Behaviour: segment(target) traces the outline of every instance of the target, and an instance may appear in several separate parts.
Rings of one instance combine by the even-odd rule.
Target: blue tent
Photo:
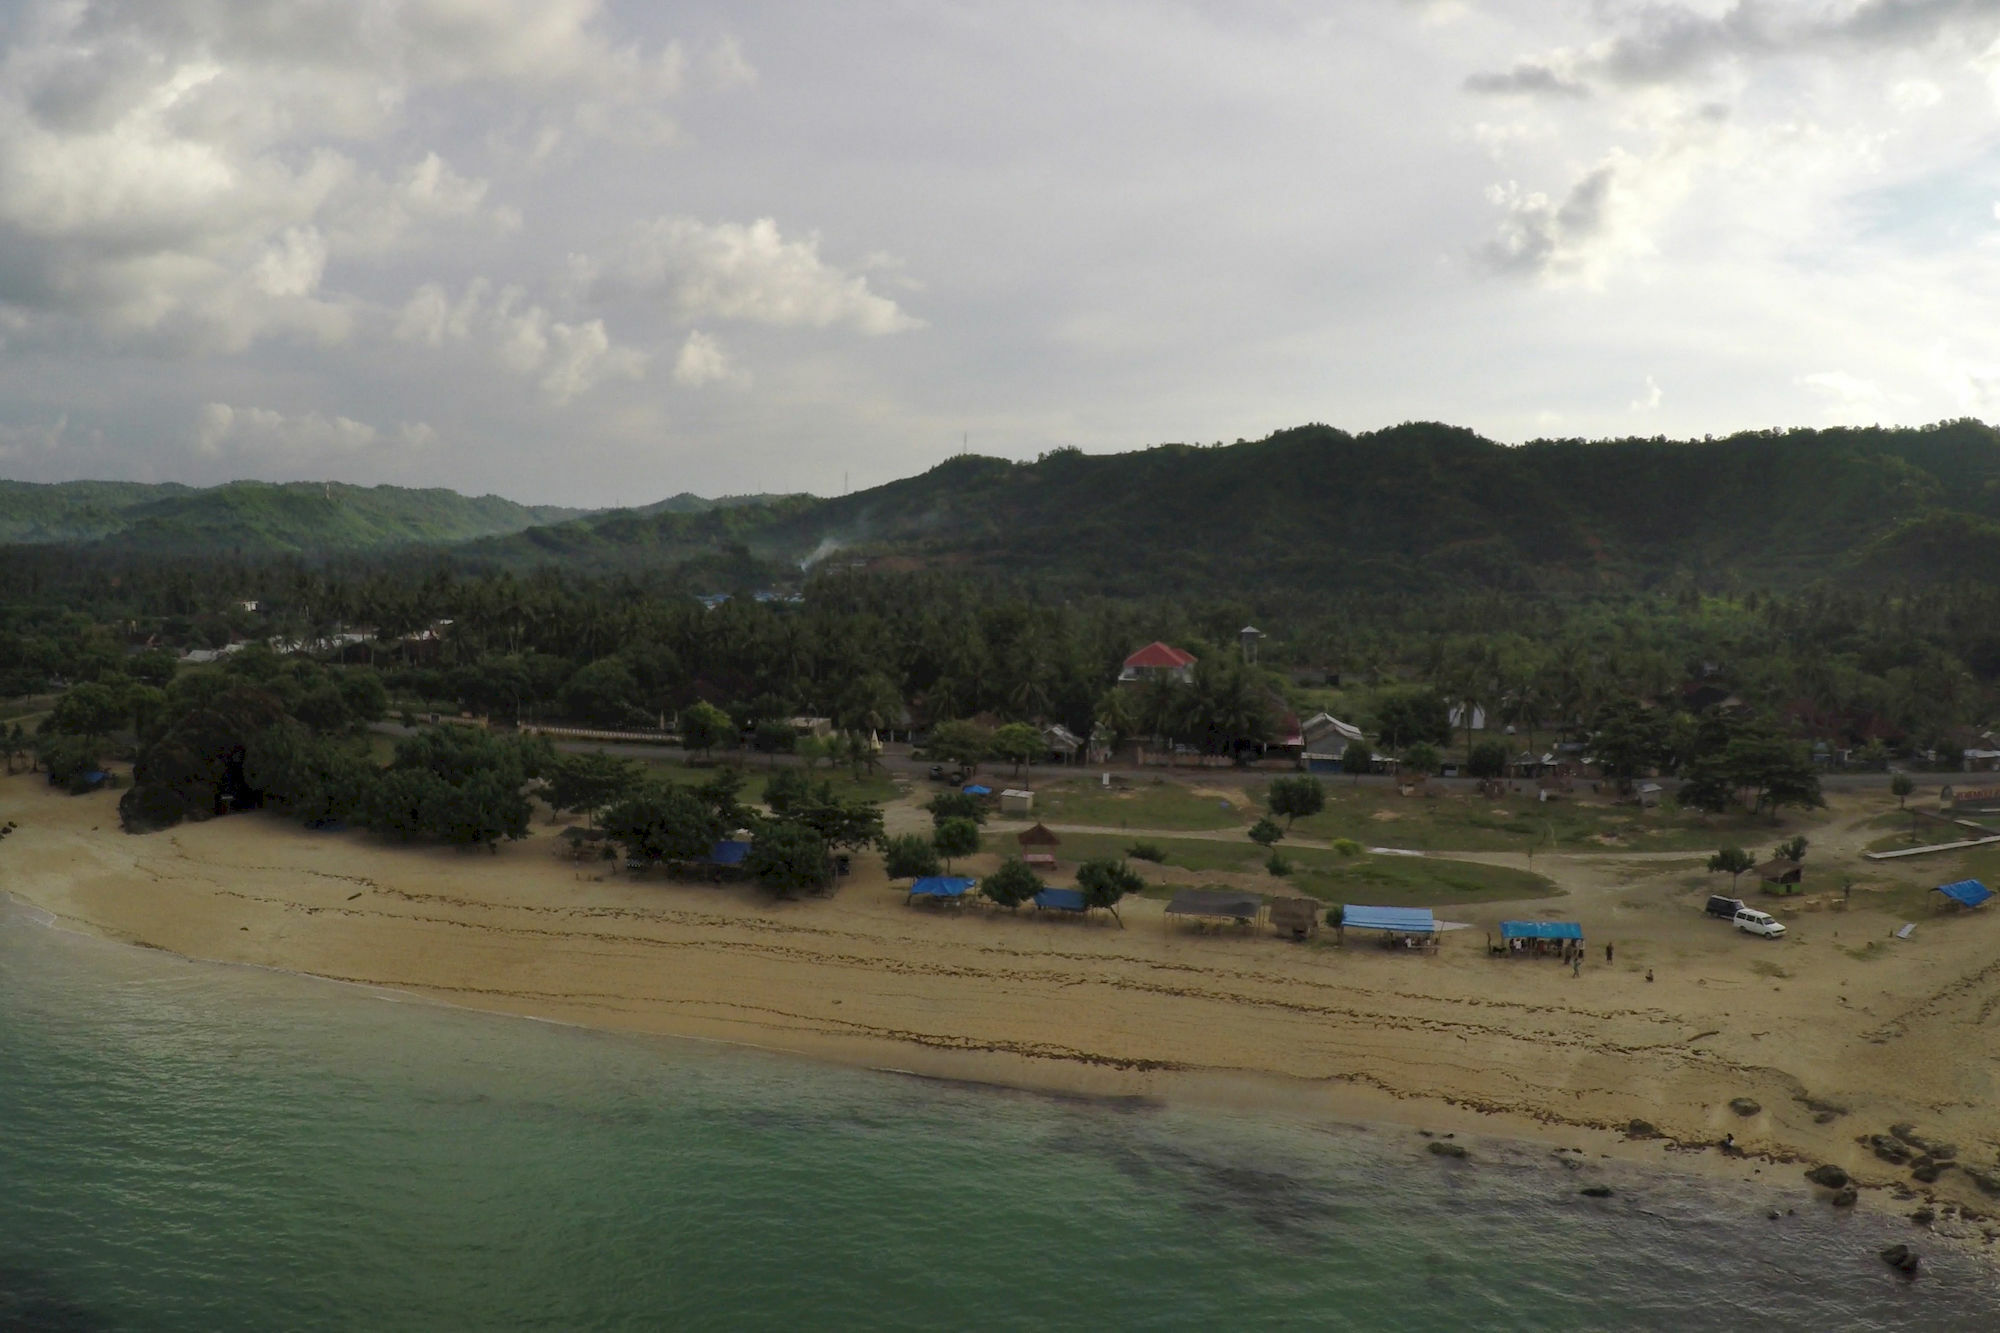
[[[962,789],[964,794],[972,795],[978,797],[984,797],[992,794],[992,789],[983,785],[965,785]]]
[[[1042,890],[1034,895],[1033,902],[1038,909],[1083,912],[1088,910],[1088,903],[1082,891],[1077,889],[1050,888]]]
[[[1344,905],[1341,926],[1345,928],[1374,929],[1406,934],[1433,934],[1438,931],[1433,912],[1429,909]]]
[[[707,863],[720,866],[737,866],[743,863],[750,849],[748,841],[724,840],[714,844],[707,859]]]
[[[955,899],[963,896],[977,885],[977,880],[963,877],[933,876],[916,879],[909,892],[909,897],[925,896],[943,899]]]
[[[1939,886],[1933,890],[1942,894],[1949,899],[1967,908],[1977,907],[1994,895],[1978,880],[1963,880]]]
[[[1503,921],[1501,925],[1502,939],[1580,940],[1584,937],[1580,923],[1565,922]]]

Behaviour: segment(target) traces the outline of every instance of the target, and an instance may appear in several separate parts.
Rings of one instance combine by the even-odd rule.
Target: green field
[[[1737,814],[1714,816],[1663,808],[1647,811],[1594,799],[1563,799],[1542,803],[1530,797],[1509,796],[1499,800],[1455,792],[1431,797],[1403,797],[1386,787],[1345,785],[1336,780],[1327,784],[1327,807],[1320,814],[1296,821],[1294,836],[1325,840],[1347,837],[1365,845],[1441,851],[1614,850],[1651,851],[1703,850],[1731,844],[1756,849],[1771,846],[1812,823],[1794,815],[1775,825],[1766,817]]]
[[[1074,824],[1113,828],[1160,829],[1203,831],[1246,827],[1257,815],[1218,797],[1196,795],[1190,784],[1176,781],[1140,780],[1136,785],[1107,788],[1085,779],[1039,785],[1036,791],[1035,816],[1051,824]]]

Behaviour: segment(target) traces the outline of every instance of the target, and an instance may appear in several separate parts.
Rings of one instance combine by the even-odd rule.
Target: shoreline
[[[1727,972],[1632,985],[1648,951],[1620,933],[1623,970],[1593,967],[1587,980],[1530,960],[1488,960],[1463,945],[1428,959],[1169,930],[1155,902],[1133,903],[1126,929],[905,908],[897,890],[861,872],[830,899],[774,904],[742,891],[593,875],[552,857],[546,830],[493,856],[377,846],[358,835],[310,834],[257,814],[136,837],[119,832],[108,799],[39,794],[18,781],[0,789],[34,808],[11,847],[9,897],[64,928],[197,961],[240,964],[486,1012],[596,1030],[653,1036],[1036,1095],[1179,1103],[1407,1133],[1491,1138],[1691,1175],[1789,1187],[1800,1206],[1827,1206],[1803,1169],[1828,1160],[1852,1172],[1870,1211],[1965,1209],[1976,1245],[1989,1208],[1959,1175],[1915,1191],[1853,1140],[1901,1119],[1932,1126],[1934,1115],[1895,1096],[1905,1078],[1893,1067],[1844,1088],[1797,1064],[1755,1062],[1764,1026],[1806,1015],[1761,1011],[1745,1026],[1680,1004],[1747,1006],[1755,990]],[[1991,1111],[1942,1125],[1971,1155],[2000,1138]],[[1803,1055],[1847,1056],[1878,1024],[1871,1021],[1821,1053],[1794,1041]],[[1833,1126],[1815,1124],[1808,1108],[1835,1099],[1848,1109]],[[1938,980],[1917,967],[1923,993],[1886,998],[1936,1005]],[[1662,1138],[1630,1139],[1621,1129],[1633,1117],[1658,1123]],[[1738,1094],[1769,1108],[1740,1118],[1726,1104]],[[1728,1132],[1741,1139],[1742,1158],[1710,1150]],[[1638,900],[1605,904],[1616,915],[1651,910]]]

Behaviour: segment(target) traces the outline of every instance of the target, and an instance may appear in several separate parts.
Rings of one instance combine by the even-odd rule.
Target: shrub
[[[1157,844],[1141,841],[1131,844],[1126,850],[1126,855],[1130,858],[1155,863],[1163,863],[1166,859],[1166,852]]]
[[[1273,851],[1266,863],[1265,868],[1271,875],[1281,877],[1290,875],[1294,868],[1293,864],[1277,852]]]
[[[1343,857],[1353,857],[1361,854],[1363,850],[1362,845],[1353,839],[1344,837],[1333,840],[1332,848],[1337,854]]]

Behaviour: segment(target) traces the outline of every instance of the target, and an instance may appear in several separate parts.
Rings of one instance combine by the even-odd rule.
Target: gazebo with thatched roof
[[[1038,822],[1030,828],[1019,833],[1017,839],[1023,851],[1023,860],[1031,866],[1039,868],[1052,868],[1055,864],[1055,857],[1051,849],[1061,844],[1059,837],[1042,823]]]

